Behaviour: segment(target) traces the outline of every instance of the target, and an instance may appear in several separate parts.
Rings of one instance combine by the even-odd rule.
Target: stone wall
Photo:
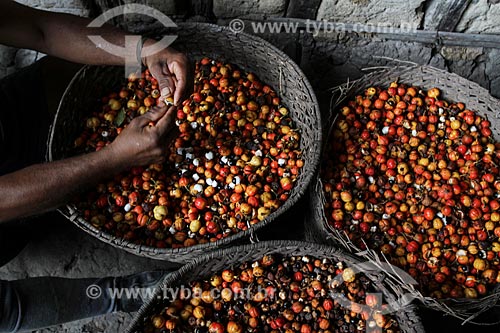
[[[251,24],[260,21],[269,22],[284,18],[296,18],[327,22],[345,23],[355,27],[368,27],[374,29],[416,29],[420,32],[441,31],[453,31],[465,35],[483,33],[500,34],[500,0],[406,0],[217,0],[145,0],[141,1],[119,0],[17,0],[37,8],[70,13],[83,16],[95,16],[117,4],[140,2],[156,8],[178,21],[193,21],[210,22],[226,25],[236,18],[245,20],[247,32],[258,34],[286,52],[301,66],[315,87],[319,95],[332,86],[361,76],[365,68],[390,64],[389,58],[430,65],[449,70],[476,82],[490,90],[493,95],[500,97],[500,45],[494,48],[462,46],[444,46],[432,41],[408,41],[375,34],[337,31],[327,33],[297,28],[286,32],[284,26],[278,28],[280,32],[270,33],[269,29],[260,33],[254,30]],[[42,55],[29,51],[0,46],[0,78],[32,63]],[[134,29],[146,17],[126,17],[120,24]]]

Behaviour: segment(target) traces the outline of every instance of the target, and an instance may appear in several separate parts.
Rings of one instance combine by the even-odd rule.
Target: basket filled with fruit
[[[372,73],[343,88],[342,96],[332,110],[331,130],[326,140],[318,180],[314,183],[307,238],[340,244],[354,253],[358,253],[368,259],[384,260],[406,271],[416,281],[416,286],[408,286],[427,306],[446,312],[462,319],[470,319],[496,304],[500,296],[500,168],[499,122],[500,102],[491,96],[485,89],[458,76],[427,66],[393,68]]]
[[[270,241],[224,249],[203,256],[170,275],[165,279],[154,296],[142,307],[128,331],[129,333],[178,332],[332,332],[424,332],[422,325],[412,306],[397,300],[383,284],[383,272],[368,269],[354,256],[329,246],[295,241]]]
[[[139,255],[177,262],[186,262],[205,252],[237,240],[247,240],[256,230],[268,224],[297,202],[306,189],[318,163],[321,140],[319,108],[312,88],[298,66],[283,53],[260,38],[242,33],[235,34],[223,27],[207,24],[182,24],[177,32],[178,37],[173,47],[188,54],[195,67],[194,92],[176,108],[177,133],[170,143],[164,163],[135,166],[80,194],[59,211],[81,228],[105,242]],[[123,67],[85,66],[75,77],[65,92],[53,125],[49,146],[49,158],[53,160],[101,149],[113,141],[132,119],[146,113],[159,99],[158,83],[147,70],[124,79]]]

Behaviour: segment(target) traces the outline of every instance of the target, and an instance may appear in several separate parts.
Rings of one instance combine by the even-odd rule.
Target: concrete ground
[[[136,272],[167,268],[171,269],[173,265],[159,261],[139,257],[117,249],[98,240],[84,232],[62,217],[55,216],[53,220],[47,223],[48,228],[41,228],[37,224],[38,234],[18,256],[0,269],[0,279],[5,280],[23,279],[28,277],[45,276],[52,276],[73,278],[115,276],[132,274]],[[37,331],[38,333],[61,332],[67,333],[122,332],[129,326],[134,314],[116,313],[90,319],[86,319]],[[27,227],[31,226],[35,223],[46,223],[45,219],[38,221],[33,221]]]

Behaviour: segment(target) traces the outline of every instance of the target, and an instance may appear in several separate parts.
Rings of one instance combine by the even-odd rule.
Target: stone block
[[[214,0],[213,5],[213,12],[217,18],[233,18],[262,19],[268,17],[284,16],[286,8],[286,0],[241,0],[237,1],[229,0]]]
[[[25,49],[19,49],[16,54],[15,57],[15,65],[16,69],[20,69],[21,68],[26,67],[32,64],[36,61],[38,56],[38,52],[36,51]]]
[[[500,99],[500,77],[498,77],[492,81],[491,82],[490,87],[490,91],[492,95]]]
[[[471,33],[500,33],[500,3],[496,2],[494,3],[487,0],[473,0],[465,11],[455,31]]]
[[[454,47],[442,47],[440,54],[447,60],[457,61],[458,60],[475,60],[478,56],[482,55],[484,51],[482,47],[470,48],[472,47],[458,47],[452,46]]]
[[[383,27],[406,27],[410,26],[414,28],[419,27],[424,16],[422,8],[423,0],[410,0],[406,1],[394,0],[324,0],[321,4],[318,11],[317,19],[322,20],[324,19],[342,23],[374,24]]]
[[[487,76],[491,79],[497,78],[500,77],[500,49],[490,49],[492,50],[488,50],[487,54],[488,56],[485,61],[485,66],[486,64],[485,71]]]
[[[14,63],[15,56],[17,49],[8,46],[2,45],[0,45],[0,66],[2,67],[6,67]]]
[[[287,17],[298,18],[311,19],[315,19],[320,5],[323,0],[290,0],[288,6],[286,14]]]

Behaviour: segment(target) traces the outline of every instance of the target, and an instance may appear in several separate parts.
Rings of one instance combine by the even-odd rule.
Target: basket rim
[[[334,115],[340,106],[344,105],[347,99],[367,88],[367,84],[377,85],[369,80],[381,75],[393,75],[395,80],[399,75],[425,71],[428,75],[444,75],[454,80],[456,86],[463,86],[467,85],[469,90],[477,91],[481,95],[481,99],[485,98],[497,106],[500,113],[500,99],[491,95],[489,91],[478,84],[459,75],[432,66],[414,64],[416,65],[399,65],[376,70],[366,74],[356,80],[339,85],[330,90],[339,91],[341,95],[335,104],[331,106],[328,114],[332,116],[327,124],[332,127],[337,122]],[[321,219],[317,216],[322,207],[312,207],[324,198],[321,185],[321,161],[314,178],[310,184],[312,194],[309,199],[309,211],[307,219],[306,230],[307,237],[314,239],[321,237],[329,244],[340,246],[347,251],[367,260],[373,261],[372,256],[380,252],[370,249],[361,252],[340,230],[329,229],[325,226],[327,222],[324,215]],[[478,324],[472,321],[474,317],[487,309],[480,309],[471,313],[460,311],[454,308],[461,302],[465,302],[469,304],[480,304],[487,301],[500,300],[500,283],[492,289],[488,295],[476,299],[460,298],[456,299],[452,298],[437,299],[424,295],[419,291],[407,286],[418,301],[432,309],[442,311],[463,321]],[[326,132],[322,146],[322,153],[331,134]],[[450,101],[446,91],[442,91],[444,99]],[[462,101],[467,106],[468,96],[464,96]],[[411,83],[411,79],[406,79],[402,81]],[[312,221],[314,216],[318,217],[318,221]],[[477,111],[473,107],[469,109]],[[319,236],[320,232],[325,234]]]
[[[69,204],[56,209],[83,230],[102,241],[140,256],[150,256],[156,259],[169,261],[186,262],[193,259],[169,257],[173,255],[183,255],[188,256],[201,251],[218,249],[238,240],[244,240],[249,237],[251,242],[256,231],[269,225],[275,219],[297,203],[307,190],[319,165],[322,137],[320,129],[316,134],[316,142],[312,142],[311,146],[306,149],[314,149],[312,154],[314,159],[310,161],[311,165],[310,172],[304,174],[302,188],[297,188],[294,197],[290,196],[283,205],[265,219],[247,229],[215,241],[188,247],[174,248],[160,248],[136,244],[114,236],[104,230],[100,230],[94,227],[77,214],[73,206]],[[306,90],[312,101],[312,107],[318,127],[321,128],[321,113],[316,95],[307,77],[297,64],[286,54],[270,43],[258,36],[242,32],[235,33],[225,26],[207,23],[184,23],[178,22],[178,30],[184,27],[207,30],[213,33],[240,35],[257,43],[260,47],[264,47],[275,53],[283,60],[283,64],[290,66],[299,74]],[[59,103],[57,112],[51,125],[46,155],[48,161],[54,161],[53,151],[52,151],[57,124],[68,93],[84,71],[92,67],[107,67],[101,66],[85,65],[74,76],[67,87]]]
[[[347,262],[349,266],[354,263],[362,263],[362,258],[332,245],[296,240],[269,240],[251,244],[239,245],[221,249],[208,253],[204,254],[193,261],[183,266],[179,269],[165,276],[162,282],[157,286],[158,290],[162,290],[170,286],[174,286],[176,282],[178,282],[186,275],[201,265],[209,264],[211,260],[218,258],[228,258],[229,255],[242,252],[247,253],[251,253],[256,249],[260,249],[264,248],[273,253],[286,251],[291,248],[304,247],[302,248],[316,252],[309,255],[314,257],[316,253],[327,252],[329,257],[337,256],[339,260]],[[156,301],[156,297],[154,296],[146,300],[136,314],[134,319],[127,329],[126,333],[135,333],[136,326],[140,325],[140,321],[147,313],[151,305]],[[398,311],[393,313],[397,317],[401,311],[406,314],[413,314],[419,321],[421,332],[424,332],[423,327],[422,319],[416,310],[416,305],[412,303],[408,304]],[[381,290],[385,297],[391,296],[391,291],[384,284]],[[377,282],[383,283],[383,281],[376,281],[370,280],[373,284],[378,286]]]

